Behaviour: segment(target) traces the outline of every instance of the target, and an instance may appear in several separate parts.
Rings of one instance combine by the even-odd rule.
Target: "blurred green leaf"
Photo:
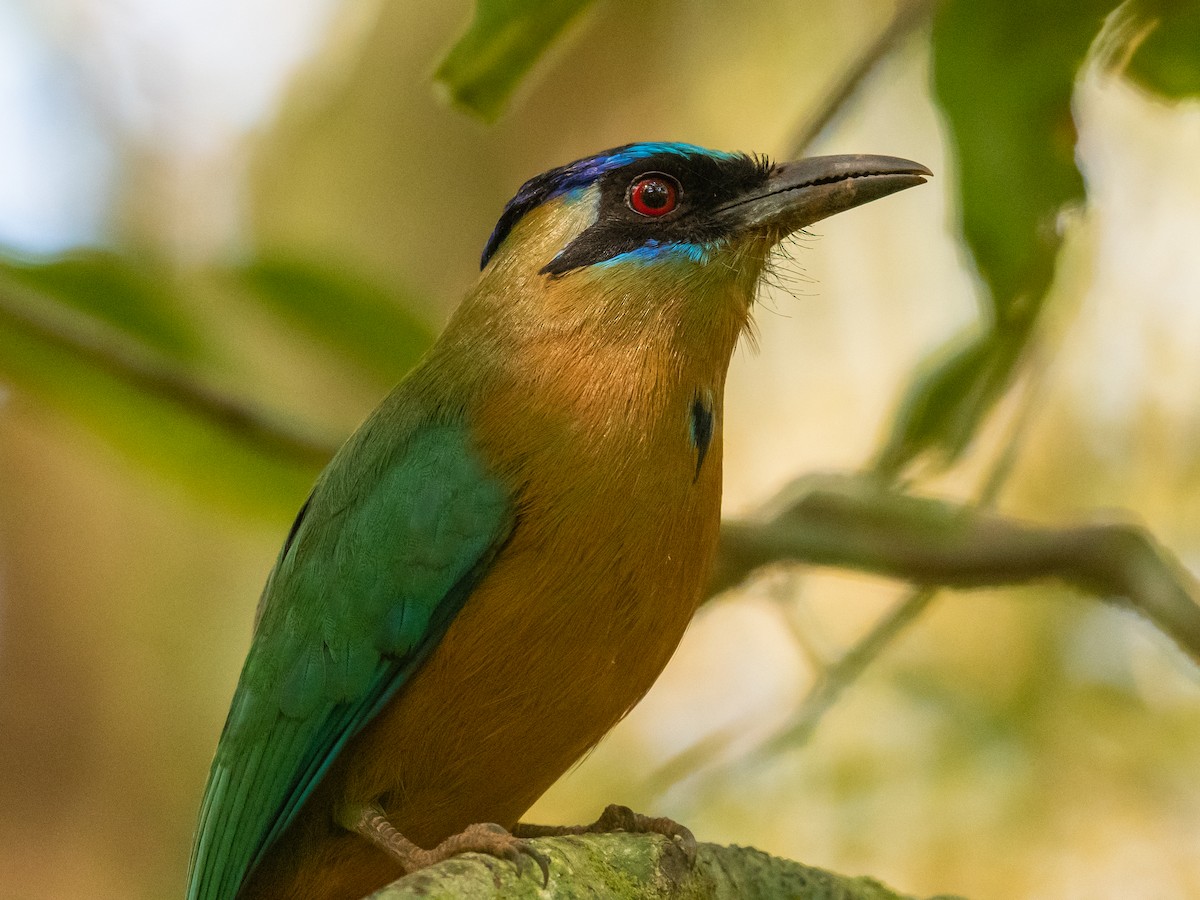
[[[475,15],[467,31],[450,50],[437,69],[434,79],[444,86],[454,104],[488,123],[497,119],[521,81],[571,22],[591,4],[592,0],[477,0]]]
[[[1200,95],[1200,4],[1193,0],[1132,0],[1122,12],[1135,39],[1140,39],[1125,71],[1126,75],[1146,88],[1171,99]]]
[[[234,271],[235,277],[257,297],[292,324],[336,348],[390,386],[412,366],[433,341],[434,335],[430,327],[409,312],[412,302],[350,272],[298,259],[262,258]]]
[[[1062,239],[1056,220],[1063,207],[1083,201],[1084,183],[1074,161],[1075,131],[1070,102],[1078,72],[1113,0],[1053,0],[1039,4],[1012,3],[1008,0],[949,0],[941,6],[933,27],[933,79],[936,98],[946,119],[956,157],[962,233],[987,290],[989,330],[949,355],[943,350],[928,361],[906,393],[878,462],[881,471],[894,476],[921,454],[932,451],[944,465],[953,462],[967,446],[983,419],[1010,383],[1053,277],[1055,261]]]
[[[86,251],[43,262],[0,260],[0,376],[24,394],[84,425],[122,450],[135,461],[207,497],[218,498],[248,510],[291,510],[329,454],[331,442],[314,438],[242,400],[219,392],[197,361],[206,350],[181,301],[173,275],[148,264],[100,251]]]
[[[170,478],[196,495],[252,514],[290,514],[300,504],[323,460],[314,452],[303,458],[292,452],[273,452],[258,440],[248,440],[239,430],[197,413],[191,406],[156,393],[0,314],[0,375],[22,393],[77,422],[115,446],[139,466]]]
[[[1011,328],[1003,330],[988,329],[984,333],[956,339],[939,351],[920,368],[901,403],[888,438],[877,456],[875,471],[886,478],[895,478],[908,463],[924,452],[934,451],[937,463],[948,464],[964,450],[976,432],[981,419],[1005,390],[1027,336],[1022,329]]]
[[[1056,215],[1067,204],[1081,202],[1085,187],[1074,160],[1076,134],[1070,105],[1077,72],[1113,4],[1112,0],[1052,0],[1038,4],[1013,3],[1006,0],[954,0],[943,5],[935,20],[933,35],[934,88],[950,132],[956,158],[962,232],[987,287],[999,321],[1005,319],[1007,308],[1021,296],[1041,296],[1049,284],[1061,238],[1055,226]]]
[[[19,286],[51,301],[57,301],[108,323],[156,348],[190,358],[200,350],[200,342],[192,325],[183,312],[167,272],[156,271],[150,263],[134,263],[127,258],[102,250],[81,250],[48,260],[32,261],[0,256],[0,290],[7,284]]]

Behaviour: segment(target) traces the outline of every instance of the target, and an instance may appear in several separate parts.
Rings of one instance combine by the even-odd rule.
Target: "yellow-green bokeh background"
[[[812,644],[836,655],[902,592],[882,580],[823,573],[775,573],[705,609],[658,687],[600,748],[538,803],[531,820],[588,821],[608,801],[682,818],[705,840],[745,844],[852,874],[870,874],[911,893],[957,892],[975,898],[1200,897],[1200,681],[1181,655],[1142,621],[1053,586],[947,595],[836,705],[807,746],[747,770],[737,757],[784,721],[814,676],[784,612],[799,603]],[[470,14],[468,3],[328,2],[300,64],[264,117],[218,126],[172,94],[170,47],[157,44],[152,3],[10,2],[62,59],[75,61],[117,161],[106,240],[176,266],[233,388],[334,434],[346,434],[387,388],[312,341],[205,288],[207,264],[237,259],[250,245],[351,268],[413,297],[413,311],[437,328],[475,274],[479,251],[503,203],[527,176],[595,150],[636,139],[674,139],[784,155],[795,126],[893,11],[885,0],[729,3],[608,0],[575,25],[496,126],[484,127],[439,102],[429,75]],[[271,503],[186,487],[21,391],[0,388],[0,898],[160,898],[181,894],[195,807],[242,657],[258,592],[305,487],[298,475],[270,482]],[[1200,560],[1200,253],[1200,106],[1162,106],[1123,82],[1093,74],[1080,81],[1075,102],[1090,206],[1067,217],[1068,249],[1042,345],[1036,409],[999,507],[1038,522],[1065,523],[1126,510],[1193,566]],[[742,345],[731,369],[726,428],[726,508],[747,512],[803,471],[856,468],[868,460],[916,363],[976,316],[975,284],[954,231],[953,159],[928,92],[927,49],[919,33],[882,66],[813,152],[879,152],[921,159],[939,175],[931,184],[822,224],[798,243],[758,309],[758,350]],[[677,752],[724,728],[737,736],[731,756],[662,793],[649,792],[646,779]],[[270,42],[293,11],[286,3],[256,0],[254,26],[210,39],[213,72]],[[963,497],[997,451],[1018,403],[1007,403],[961,468],[931,487]],[[137,118],[123,106],[118,55],[136,71],[152,114]]]

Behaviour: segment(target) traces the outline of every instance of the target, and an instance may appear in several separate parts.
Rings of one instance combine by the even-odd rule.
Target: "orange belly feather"
[[[674,651],[703,594],[716,548],[721,490],[720,383],[707,382],[717,425],[702,466],[688,438],[688,414],[696,392],[694,380],[651,372],[645,391],[595,376],[606,368],[595,360],[545,360],[560,368],[549,382],[490,393],[489,403],[476,411],[476,433],[485,458],[496,461],[509,483],[522,485],[516,530],[433,653],[385,710],[348,744],[294,822],[255,871],[242,897],[356,900],[403,874],[395,862],[367,841],[335,825],[334,812],[342,802],[381,802],[392,823],[409,839],[426,848],[480,820],[511,828],[540,795],[607,732],[648,690]],[[563,376],[563,366],[577,368],[597,386],[584,390]],[[531,390],[542,398],[540,417],[531,422],[527,407]],[[615,372],[638,371],[628,360],[609,360]],[[602,396],[618,390],[629,400]]]

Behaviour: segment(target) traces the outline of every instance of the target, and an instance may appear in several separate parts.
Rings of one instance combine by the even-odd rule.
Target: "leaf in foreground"
[[[487,122],[496,121],[521,82],[571,22],[591,4],[592,0],[477,0],[475,15],[467,31],[457,42],[438,66],[434,79],[447,90],[452,103]]]

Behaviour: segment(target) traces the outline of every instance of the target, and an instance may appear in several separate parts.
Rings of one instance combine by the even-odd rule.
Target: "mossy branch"
[[[843,876],[768,855],[755,849],[702,844],[692,865],[680,847],[668,839],[651,835],[604,834],[575,837],[541,838],[533,842],[550,860],[551,875],[545,889],[535,868],[520,874],[513,863],[477,854],[463,855],[403,878],[373,895],[369,900],[481,900],[487,898],[555,900],[586,897],[596,900],[706,900],[712,898],[794,898],[800,900],[900,900],[905,897],[869,878]]]

